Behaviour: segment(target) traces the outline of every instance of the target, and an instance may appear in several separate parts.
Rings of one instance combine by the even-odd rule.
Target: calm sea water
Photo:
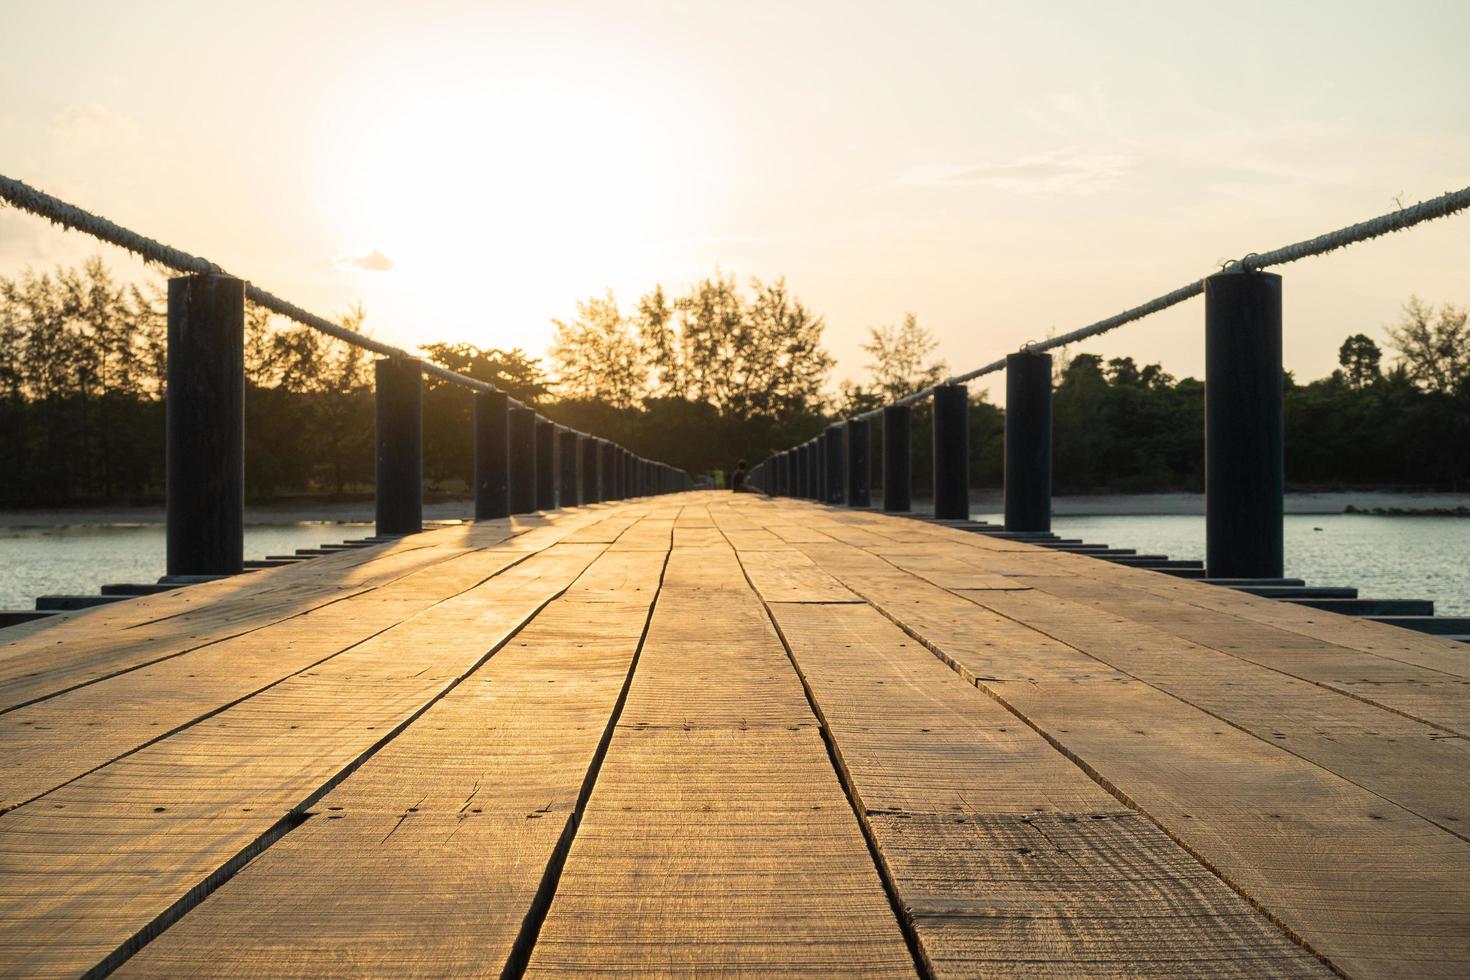
[[[103,583],[151,583],[165,573],[165,527],[156,525],[74,525],[51,527],[0,528],[0,609],[33,609],[35,596],[45,594],[95,594]],[[315,522],[283,525],[258,525],[245,527],[245,558],[254,559],[277,554],[292,554],[297,549],[371,535],[372,524]]]
[[[1379,517],[1360,515],[1288,515],[1285,520],[1286,575],[1307,579],[1310,584],[1356,586],[1365,598],[1433,598],[1441,615],[1470,615],[1470,519],[1447,517]],[[0,528],[0,608],[31,608],[37,595],[51,593],[95,593],[103,582],[154,582],[164,571],[164,529],[161,525],[79,526],[39,528]],[[1143,516],[1057,516],[1053,528],[1066,536],[1180,558],[1204,558],[1204,518],[1197,515],[1151,515]],[[246,527],[245,555],[252,559],[370,534],[372,525],[356,523],[305,523]],[[977,518],[999,521],[999,516],[976,514]]]
[[[1355,586],[1364,598],[1417,598],[1434,600],[1436,612],[1443,615],[1470,615],[1470,519],[1459,517],[1386,517],[1362,515],[1288,515],[1284,520],[1285,575],[1305,579],[1309,584]],[[1064,536],[1183,559],[1204,559],[1205,527],[1203,515],[1151,515],[1143,516],[1054,516],[1052,530]],[[1004,519],[998,515],[977,515],[977,519],[1000,522]]]

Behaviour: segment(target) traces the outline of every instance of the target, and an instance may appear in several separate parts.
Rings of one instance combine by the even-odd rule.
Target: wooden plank
[[[1202,603],[1187,603],[1128,586],[1132,580],[1050,580],[1029,582],[1043,591],[1101,607],[1184,640],[1225,652],[1241,661],[1266,667],[1405,715],[1426,724],[1462,735],[1470,735],[1470,678],[1408,663],[1377,653],[1346,647],[1335,640],[1313,637],[1299,630],[1287,630],[1240,615],[1240,609],[1260,603],[1282,604],[1237,592],[1223,597],[1229,604],[1223,609]],[[1354,625],[1354,620],[1322,612],[1321,617]],[[1444,646],[1455,647],[1453,641],[1439,640]],[[1225,592],[1208,585],[1196,588]],[[1356,623],[1368,629],[1379,624]]]
[[[806,555],[794,550],[745,550],[736,544],[744,571],[759,595],[768,602],[808,603],[861,602],[859,598],[830,575],[821,569]]]
[[[502,521],[482,526],[457,526],[424,533],[388,545],[347,551],[291,566],[265,570],[116,604],[57,624],[43,633],[5,642],[0,660],[0,712],[70,688],[271,625],[478,548],[502,543],[514,532]]]
[[[665,559],[658,552],[608,552],[501,650],[314,806],[315,817],[283,838],[122,967],[119,976],[358,975],[500,975],[524,931],[549,866],[569,834],[573,814],[632,664]]]
[[[1192,976],[1329,975],[1325,968],[1146,819],[1124,807],[1026,725],[971,686],[869,606],[781,605],[772,612],[814,697],[892,882],[914,925],[923,954],[936,975]]]
[[[579,575],[605,546],[560,544],[476,588],[435,606],[342,654],[196,725],[134,753],[0,817],[0,971],[73,974],[115,964],[290,826],[294,815],[311,804],[486,658],[494,648]]]
[[[1022,625],[916,579],[902,586],[865,570],[859,549],[811,546],[804,549],[836,577],[919,636],[966,678],[988,692],[1156,822],[1335,966],[1351,974],[1463,975],[1470,966],[1470,844],[1386,800]]]
[[[110,761],[268,688],[286,677],[320,663],[435,604],[478,585],[527,557],[525,549],[492,546],[459,555],[279,623],[81,687],[0,716],[0,742],[13,750],[0,757],[0,812],[35,798]]]
[[[1175,637],[1102,609],[1031,591],[1023,594],[962,593],[978,604],[1038,630],[1238,728],[1339,775],[1462,837],[1470,833],[1470,743],[1448,732],[1323,687]]]
[[[677,541],[627,700],[528,965],[531,975],[576,972],[768,976],[778,974],[913,975],[915,968],[851,808],[833,770],[800,683],[759,602],[743,581],[729,545],[686,546]],[[743,587],[712,590],[706,584],[716,574]]]

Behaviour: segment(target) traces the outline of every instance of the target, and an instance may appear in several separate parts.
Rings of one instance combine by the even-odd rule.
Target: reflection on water
[[[33,609],[35,597],[44,594],[95,594],[103,583],[152,583],[165,572],[165,527],[154,525],[61,526],[46,528],[0,528],[0,609]],[[269,554],[292,554],[295,550],[372,534],[372,524],[303,523],[286,525],[257,525],[245,527],[244,553],[247,559],[263,558]]]
[[[1356,586],[1364,598],[1433,598],[1437,614],[1470,616],[1470,519],[1455,517],[1386,517],[1340,514],[1336,515],[1286,515],[1284,524],[1285,574],[1318,585]],[[1205,517],[1198,515],[1149,515],[1145,516],[1060,516],[1053,518],[1053,530],[1062,535],[1182,559],[1204,559]],[[977,519],[1002,522],[1001,515],[977,515]]]

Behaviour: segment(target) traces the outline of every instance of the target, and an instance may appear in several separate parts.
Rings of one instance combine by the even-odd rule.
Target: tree
[[[647,373],[639,347],[629,331],[627,321],[610,289],[603,298],[592,298],[577,303],[578,318],[569,323],[553,319],[556,330],[551,355],[559,368],[558,384],[565,395],[575,398],[600,400],[621,409],[636,406],[645,395]]]
[[[662,285],[656,285],[654,290],[640,298],[637,321],[639,338],[644,358],[652,373],[651,396],[663,398],[684,398],[685,384],[682,360],[679,348],[679,338],[673,326],[675,311],[666,299]]]
[[[482,348],[469,344],[430,343],[420,347],[430,361],[450,370],[493,385],[515,399],[532,405],[550,394],[550,382],[540,366],[540,359],[531,357],[518,347],[508,351],[492,348]],[[430,378],[430,385],[449,383]]]
[[[874,359],[868,365],[876,389],[883,402],[890,402],[914,392],[940,383],[945,377],[947,366],[943,360],[929,360],[939,344],[930,332],[919,325],[915,314],[906,312],[902,325],[897,328],[890,326],[869,329],[870,341],[860,347]]]
[[[1467,310],[1443,304],[1435,321],[1432,307],[1413,295],[1404,307],[1405,317],[1396,325],[1387,327],[1392,344],[1407,367],[1410,378],[1423,390],[1447,394],[1453,392],[1470,378],[1470,328],[1467,324]]]
[[[1341,368],[1341,377],[1346,386],[1356,390],[1361,390],[1381,380],[1381,351],[1377,344],[1369,337],[1360,333],[1347,337],[1340,348],[1338,357]]]

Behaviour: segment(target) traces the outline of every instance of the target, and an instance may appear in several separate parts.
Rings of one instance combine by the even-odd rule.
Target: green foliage
[[[553,385],[535,357],[467,344],[429,344],[423,356],[451,369],[494,384],[557,421],[616,440],[638,453],[697,473],[752,462],[813,437],[830,421],[821,389],[832,362],[821,347],[822,321],[791,294],[783,281],[751,283],[747,294],[718,272],[673,300],[657,287],[626,317],[611,296],[584,302],[557,352],[560,379]],[[81,267],[0,280],[0,504],[28,506],[162,497],[166,326],[161,290],[118,284],[96,258]],[[1470,482],[1470,335],[1464,310],[1409,300],[1403,320],[1388,331],[1398,358],[1385,372],[1377,343],[1362,333],[1346,338],[1333,376],[1303,385],[1285,376],[1287,477],[1295,486],[1404,485],[1461,488]],[[253,500],[286,494],[370,492],[373,478],[373,399],[370,355],[313,331],[276,322],[264,309],[246,307],[246,490]],[[1203,383],[1191,378],[1176,380],[1154,365],[1081,353],[1059,367],[1054,398],[1054,473],[1057,492],[1200,490],[1203,484]],[[933,339],[910,314],[901,326],[870,329],[871,382],[843,388],[842,418],[942,379]],[[433,490],[464,491],[472,480],[472,395],[462,387],[425,376],[425,475]],[[1004,414],[980,393],[971,402],[971,479],[974,486],[1002,485]],[[914,493],[927,494],[932,463],[932,419],[926,404],[913,406]],[[881,425],[874,420],[874,469],[879,472]],[[357,308],[342,320],[361,330],[364,312]]]

